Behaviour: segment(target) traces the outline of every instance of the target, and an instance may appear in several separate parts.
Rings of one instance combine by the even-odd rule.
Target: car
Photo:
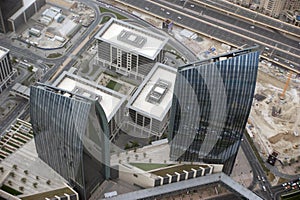
[[[257,176],[258,180],[260,181],[261,180],[260,176]]]
[[[147,7],[145,7],[145,10],[149,11],[149,8]]]
[[[278,62],[279,60],[279,59],[275,57],[274,60]]]
[[[182,19],[179,15],[177,18],[181,20]]]
[[[271,50],[267,47],[265,47],[266,50]]]
[[[171,13],[167,12],[165,13],[168,15]]]
[[[193,3],[192,5],[191,3],[190,7],[194,7]]]
[[[254,26],[250,26],[251,29],[254,29],[256,27]]]
[[[262,176],[262,181],[265,182],[265,178],[263,177]]]
[[[282,185],[283,187],[287,186],[287,183],[283,183]]]
[[[164,8],[160,8],[161,11],[165,11],[165,9]]]
[[[264,186],[262,186],[263,191],[266,191],[266,187]]]
[[[294,68],[294,65],[290,64],[290,67]]]

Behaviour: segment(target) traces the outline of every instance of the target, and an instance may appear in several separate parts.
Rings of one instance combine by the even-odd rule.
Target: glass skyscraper
[[[97,99],[92,99],[49,86],[40,84],[37,86],[32,86],[30,93],[30,113],[37,153],[40,158],[68,181],[71,186],[75,188],[80,195],[80,199],[86,200],[90,197],[93,190],[106,179],[110,178],[109,135],[109,130],[106,116],[102,108]]]
[[[186,65],[179,68],[177,74],[174,91],[172,107],[169,130],[170,156],[171,160],[195,162],[203,162],[213,164],[224,164],[223,169],[225,173],[230,174],[236,157],[245,126],[249,115],[255,88],[259,58],[259,53],[256,47],[237,51],[220,56]]]

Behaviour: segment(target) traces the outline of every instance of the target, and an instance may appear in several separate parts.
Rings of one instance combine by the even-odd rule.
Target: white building
[[[10,62],[9,55],[9,50],[5,48],[0,46],[0,93],[12,80],[13,76],[16,71],[12,68],[12,66]]]
[[[175,79],[176,79],[176,69],[160,63],[157,63],[153,68],[133,95],[128,102],[127,107],[129,114],[127,124],[126,122],[127,129],[136,133],[140,134],[145,137],[149,137],[153,136],[157,138],[161,137],[166,130],[168,126],[169,120],[170,109],[172,102]]]
[[[143,80],[145,76],[149,73],[156,62],[162,62],[164,58],[164,54],[162,50],[169,39],[153,32],[128,23],[123,21],[111,18],[100,30],[95,37],[98,42],[98,47],[97,64],[123,75],[136,79]]]
[[[119,129],[119,125],[122,120],[124,111],[126,96],[108,88],[97,84],[91,81],[82,78],[78,76],[65,71],[64,71],[62,75],[54,82],[52,86],[83,96],[88,98],[97,99],[102,107],[106,115],[109,125],[111,134],[109,139],[113,140],[117,133]]]

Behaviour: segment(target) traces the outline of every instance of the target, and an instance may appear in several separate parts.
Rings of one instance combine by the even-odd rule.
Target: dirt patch
[[[273,144],[274,144],[282,140],[292,143],[297,143],[298,140],[299,142],[299,137],[297,137],[289,133],[287,134],[280,133],[274,136],[269,138],[269,142]]]

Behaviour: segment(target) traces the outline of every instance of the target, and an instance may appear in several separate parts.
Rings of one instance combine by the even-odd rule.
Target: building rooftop
[[[1,46],[0,47],[0,59],[4,58],[2,57],[5,56],[9,51],[9,50]]]
[[[213,183],[222,183],[230,188],[237,194],[239,194],[248,199],[258,200],[262,200],[262,198],[233,180],[228,176],[222,172],[218,173],[200,177],[187,180],[165,185],[152,188],[145,189],[132,192],[118,195],[113,197],[112,199],[117,200],[141,199],[144,199],[157,197],[161,197],[165,194],[171,194],[180,191],[185,191],[189,189]],[[108,197],[104,199],[109,199]]]
[[[107,118],[109,122],[110,121],[126,99],[126,96],[117,92],[100,85],[98,85],[95,83],[65,71],[53,84],[52,86],[71,92],[75,93],[88,98],[97,99],[103,108]]]
[[[130,108],[144,114],[161,121],[171,106],[172,102],[174,86],[175,81],[176,77],[176,69],[160,63],[157,63],[150,72],[142,83],[129,101],[127,105]]]
[[[94,38],[105,41],[114,45],[129,52],[135,53],[146,57],[150,59],[154,60],[157,55],[163,48],[169,39],[159,35],[150,31],[119,20],[111,18],[100,30]]]

